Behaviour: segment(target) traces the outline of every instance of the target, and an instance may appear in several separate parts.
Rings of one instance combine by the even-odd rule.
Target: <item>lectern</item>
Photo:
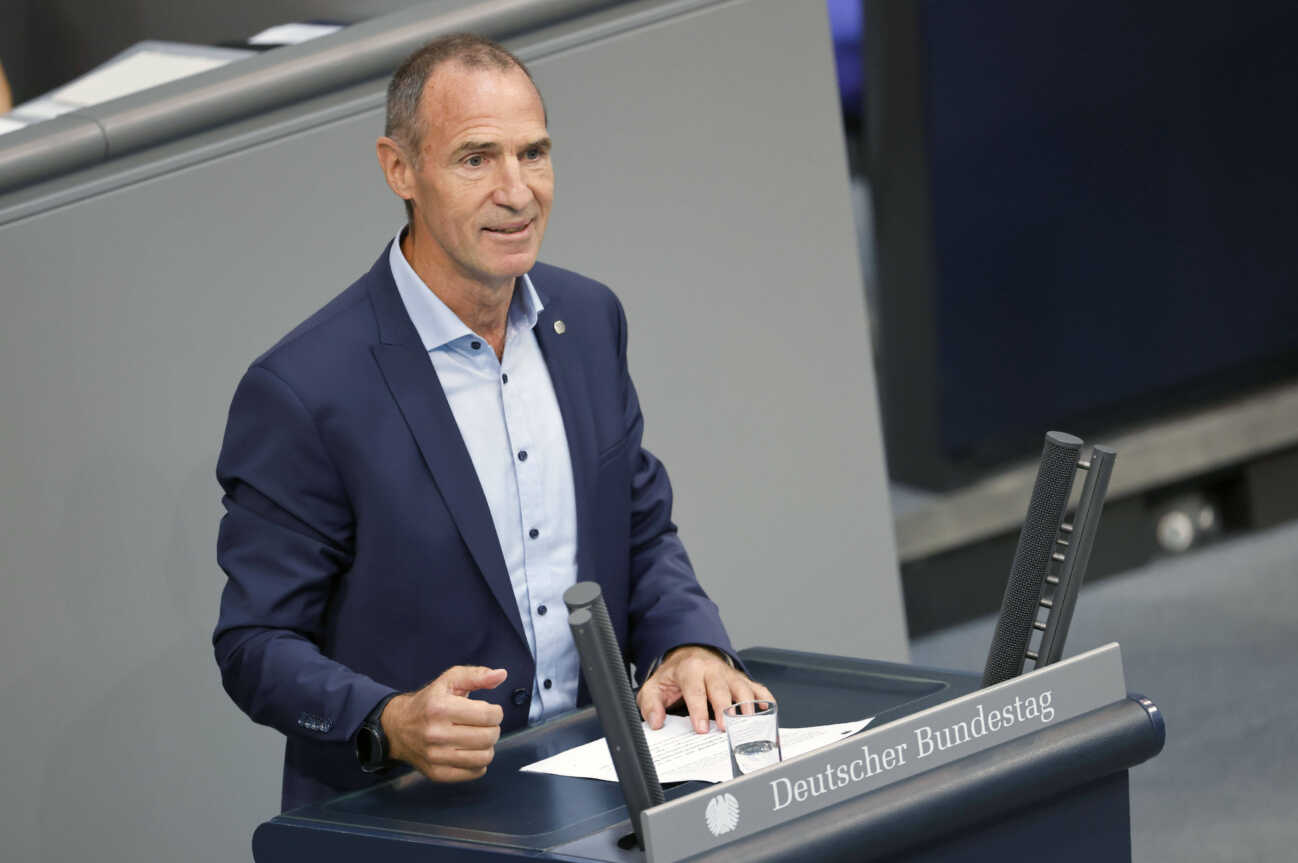
[[[769,685],[780,704],[782,726],[797,727],[876,717],[863,734],[731,783],[682,783],[665,789],[666,803],[648,810],[648,853],[625,841],[631,826],[617,784],[519,771],[520,767],[601,736],[598,720],[589,708],[502,738],[486,777],[470,784],[439,786],[411,774],[359,792],[276,816],[260,826],[252,839],[258,863],[297,861],[514,861],[529,859],[634,863],[672,859],[956,861],[1017,859],[1043,855],[1055,862],[1131,859],[1127,769],[1159,753],[1165,736],[1161,715],[1149,700],[1125,693],[1115,644],[1086,668],[1067,662],[983,691],[977,675],[766,648],[740,652],[753,677]],[[670,843],[689,831],[673,829],[671,817],[695,820],[691,808],[732,787],[772,798],[757,805],[738,794],[751,825],[759,807],[796,816],[738,838],[716,837],[711,846],[682,852]],[[1117,662],[1120,691],[1107,703],[1069,716],[1066,687],[1109,660]],[[808,786],[797,786],[795,775],[838,771],[838,776],[861,777],[863,791],[839,790],[846,799],[812,808]],[[899,746],[908,767],[884,776],[878,755],[883,745]],[[998,743],[987,725],[1013,721],[1018,700],[1016,737]],[[1046,695],[1023,715],[1034,680]],[[655,847],[652,821],[667,825]],[[859,741],[876,748],[851,759]],[[806,799],[795,803],[794,788]]]

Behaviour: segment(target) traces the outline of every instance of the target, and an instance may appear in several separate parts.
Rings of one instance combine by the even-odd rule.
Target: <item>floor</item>
[[[1298,860],[1298,572],[1298,522],[1156,561],[1083,589],[1069,634],[1067,656],[1116,640],[1122,645],[1128,690],[1149,696],[1165,713],[1168,737],[1162,754],[1131,771],[1133,860],[1191,863]],[[996,619],[988,616],[912,641],[912,661],[916,664],[980,672]]]

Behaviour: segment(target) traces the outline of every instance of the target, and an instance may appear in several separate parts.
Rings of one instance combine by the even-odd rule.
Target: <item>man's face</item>
[[[436,273],[467,278],[484,285],[499,287],[531,269],[538,255],[553,198],[554,178],[543,106],[536,88],[521,70],[467,69],[452,61],[433,72],[422,94],[419,112],[422,137],[413,175],[415,254],[423,266]]]

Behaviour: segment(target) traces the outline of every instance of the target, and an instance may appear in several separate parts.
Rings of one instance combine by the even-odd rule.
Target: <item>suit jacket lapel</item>
[[[380,327],[380,342],[372,346],[373,355],[411,431],[424,460],[464,542],[518,636],[526,642],[520,614],[486,498],[439,379],[400,298],[388,268],[386,251],[371,274],[370,295]]]
[[[597,453],[593,421],[589,408],[589,396],[580,350],[581,334],[567,332],[561,300],[550,296],[534,283],[544,305],[535,328],[536,337],[548,368],[564,424],[572,468],[577,512],[578,580],[598,580],[598,573],[594,571],[591,508],[595,500],[596,463]]]

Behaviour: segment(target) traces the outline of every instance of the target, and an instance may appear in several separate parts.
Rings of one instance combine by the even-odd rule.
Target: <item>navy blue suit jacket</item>
[[[393,691],[414,691],[454,664],[508,668],[509,676],[499,688],[474,695],[502,706],[504,731],[526,726],[535,669],[484,493],[432,364],[396,290],[385,250],[371,270],[251,365],[235,392],[217,471],[226,510],[219,532],[218,561],[228,576],[213,642],[225,689],[246,713],[288,735],[282,795],[286,810],[376,781],[358,770],[352,738],[377,701]],[[663,465],[641,446],[643,419],[627,369],[625,316],[607,287],[568,271],[538,263],[529,275],[545,306],[535,329],[557,395],[571,455],[578,519],[578,579],[599,581],[625,657],[642,670],[673,646],[699,642],[733,653],[717,611],[698,584],[671,519],[672,491]]]

